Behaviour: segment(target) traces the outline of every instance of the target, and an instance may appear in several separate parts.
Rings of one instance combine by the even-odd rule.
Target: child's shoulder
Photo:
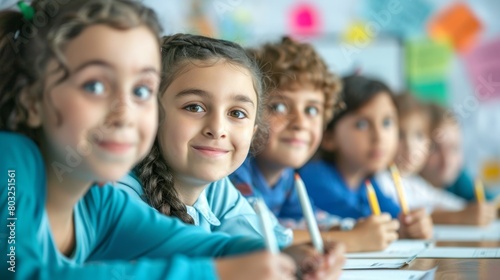
[[[301,175],[307,173],[317,173],[320,171],[331,171],[335,170],[335,169],[334,165],[329,163],[329,162],[322,160],[312,160],[307,163],[298,170]]]
[[[0,153],[2,156],[0,163],[1,166],[12,170],[15,169],[18,175],[34,177],[44,176],[44,165],[40,151],[36,144],[30,139],[22,134],[4,131],[0,131]]]
[[[39,154],[39,150],[35,143],[29,138],[21,134],[12,132],[4,131],[0,131],[0,150],[4,155],[8,153],[13,154],[21,152],[25,154],[31,152]]]

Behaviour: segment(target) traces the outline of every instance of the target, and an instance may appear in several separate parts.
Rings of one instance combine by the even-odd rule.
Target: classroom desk
[[[416,270],[428,270],[438,266],[435,276],[435,279],[445,279],[447,280],[462,279],[466,280],[473,279],[487,280],[500,279],[500,259],[416,259],[409,265],[404,267],[403,269]],[[435,246],[446,247],[444,246],[463,247],[500,247],[500,242],[494,241],[482,241],[480,242],[437,242]]]

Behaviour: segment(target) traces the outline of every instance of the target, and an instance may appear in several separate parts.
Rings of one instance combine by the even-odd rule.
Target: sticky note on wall
[[[400,1],[402,0],[368,0],[363,11],[369,25],[376,26],[371,29],[377,28],[381,30],[382,32],[391,34],[403,38],[408,38],[425,34],[425,25],[431,13],[432,8],[428,3],[428,1],[422,0]]]
[[[446,76],[448,70],[452,53],[452,50],[449,44],[445,42],[436,42],[429,40],[414,40],[412,41],[408,41],[405,46],[406,57],[406,61],[405,61],[408,78],[412,80],[435,80]]]
[[[475,95],[479,101],[487,102],[491,100],[500,98],[500,37],[484,43],[473,49],[470,53],[465,56],[466,65]]]
[[[460,52],[465,52],[471,49],[477,40],[482,27],[481,23],[467,4],[461,2],[457,2],[437,14],[428,24],[428,32],[431,37],[438,40],[449,40],[456,50]]]

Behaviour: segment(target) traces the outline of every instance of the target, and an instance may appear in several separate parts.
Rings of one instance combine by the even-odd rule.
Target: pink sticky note
[[[313,5],[309,3],[301,3],[294,6],[290,11],[288,20],[289,26],[290,31],[292,35],[307,36],[311,36],[319,34],[322,28],[319,10]]]
[[[478,100],[483,102],[487,102],[491,100],[500,98],[500,38],[498,38],[480,45],[471,52],[465,56],[465,60],[474,93]]]

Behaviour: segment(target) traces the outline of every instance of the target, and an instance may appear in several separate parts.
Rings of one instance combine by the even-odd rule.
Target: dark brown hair
[[[195,62],[198,67],[209,66],[219,62],[229,63],[247,69],[251,74],[257,98],[257,107],[256,124],[261,132],[256,135],[252,142],[252,150],[256,150],[265,140],[265,131],[266,127],[262,120],[262,94],[263,90],[261,73],[255,62],[240,45],[232,42],[194,35],[184,34],[162,37],[161,49],[163,70],[159,93],[161,97],[175,78],[183,71],[186,66]],[[161,147],[157,137],[150,152],[138,165],[135,170],[143,186],[145,197],[149,204],[164,214],[180,218],[183,222],[193,224],[193,219],[188,214],[185,206],[174,187],[174,180],[171,168],[162,156]],[[160,105],[160,122],[163,122],[163,110]]]
[[[63,71],[64,76],[57,82],[61,82],[68,78],[69,72],[63,52],[66,45],[88,27],[97,24],[104,24],[117,29],[127,29],[143,25],[150,29],[154,35],[159,36],[161,29],[155,13],[137,2],[129,0],[91,0],[87,1],[79,0],[70,1],[40,0],[34,0],[31,6],[34,11],[34,18],[29,20],[24,18],[21,12],[9,10],[0,12],[0,130],[16,131],[24,134],[37,142],[37,133],[40,129],[34,129],[28,126],[27,121],[28,116],[26,107],[21,104],[21,92],[26,91],[28,97],[34,100],[39,100],[44,98],[45,81],[47,76],[47,65],[49,61],[55,60],[58,65],[57,71]]]
[[[371,101],[376,96],[380,94],[388,94],[392,101],[394,102],[394,95],[390,88],[387,85],[380,81],[359,75],[350,75],[352,76],[347,76],[342,79],[343,87],[342,91],[340,93],[340,98],[338,108],[335,112],[333,118],[327,125],[327,132],[334,130],[336,125],[342,118],[351,113],[356,111]],[[320,148],[317,155],[328,161],[335,161],[335,153],[333,152],[324,150]]]

